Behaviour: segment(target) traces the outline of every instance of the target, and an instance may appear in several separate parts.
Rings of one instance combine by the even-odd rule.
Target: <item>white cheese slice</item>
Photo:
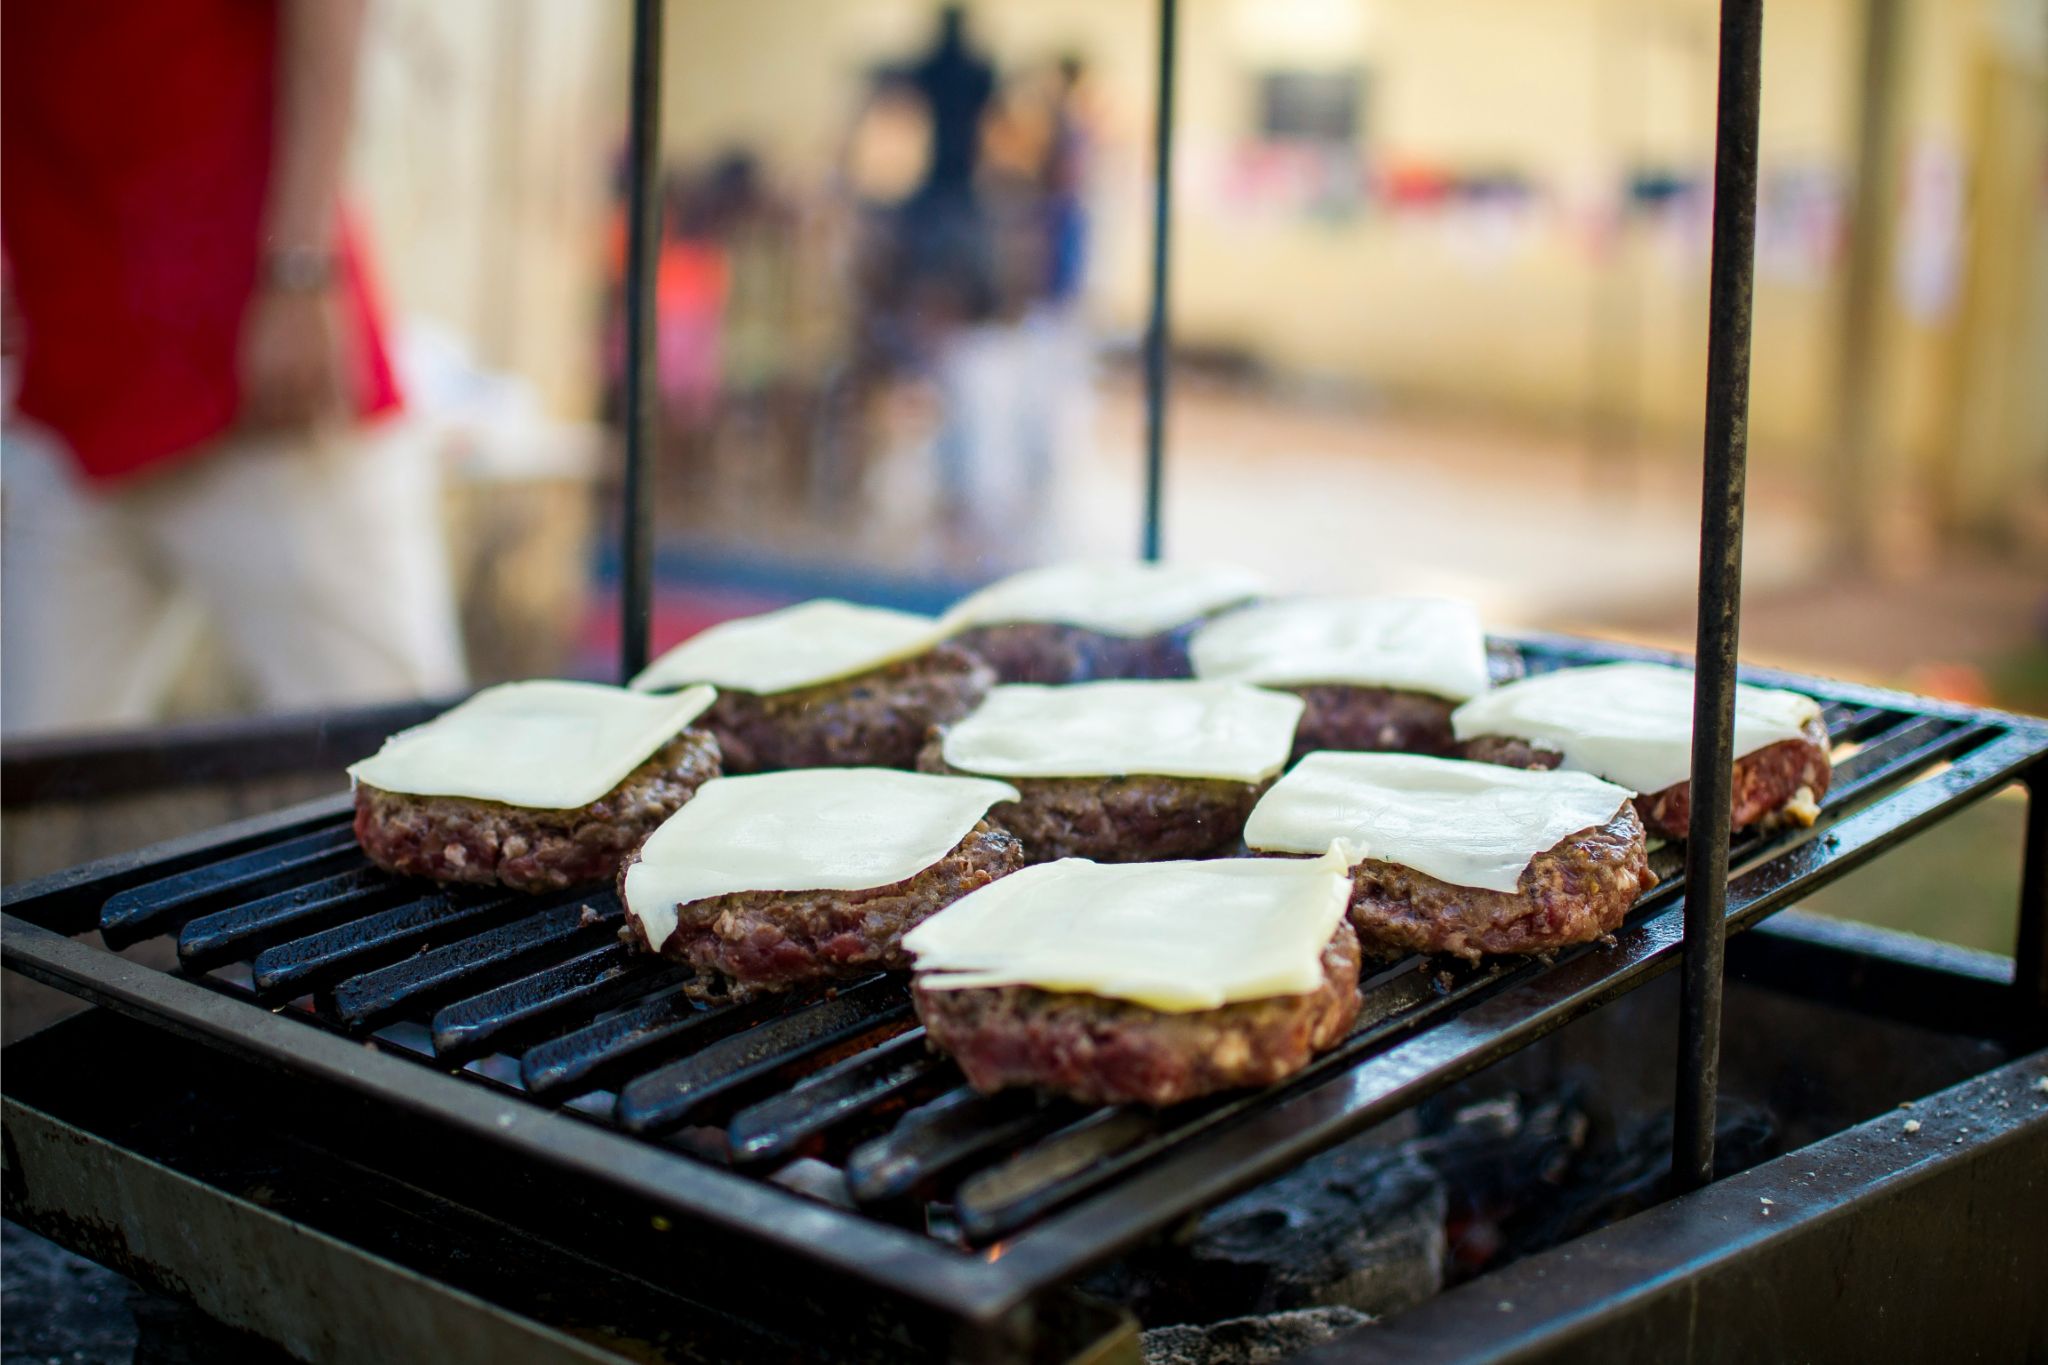
[[[549,810],[575,809],[600,799],[703,712],[716,696],[711,687],[696,687],[673,695],[647,696],[616,687],[570,681],[526,681],[488,687],[432,721],[391,736],[376,754],[347,769],[352,779],[387,791],[426,796],[454,796]]]
[[[1271,788],[1254,808],[1244,833],[1247,844],[1257,851],[1314,854],[1342,841],[1354,862],[1366,858],[1399,864],[1455,885],[1512,893],[1531,860],[1575,833],[1611,821],[1633,792],[1579,772],[1521,770],[1489,764],[1401,754],[1316,752],[1307,756]]]
[[[1062,686],[1004,685],[993,688],[980,707],[946,732],[942,752],[947,765],[963,771],[1012,778],[1156,775],[1259,783],[1284,767],[1304,704],[1299,697],[1234,683],[1183,681],[1113,681]]]
[[[1691,670],[1652,664],[1623,663],[1562,670],[1540,674],[1498,688],[1462,705],[1451,717],[1458,740],[1493,734],[1536,741],[1564,755],[1564,766],[1599,775],[1643,793],[1655,793],[1689,778],[1694,678]],[[1737,759],[1776,742],[1800,738],[1805,725],[1820,714],[1820,705],[1809,697],[1787,691],[1737,685],[1733,751]]]
[[[678,906],[727,893],[869,889],[903,881],[936,864],[968,834],[994,804],[1018,797],[1014,788],[996,781],[867,768],[818,768],[712,780],[649,837],[625,877],[626,910],[657,949],[676,928]]]
[[[817,599],[780,610],[713,625],[666,652],[630,681],[634,689],[657,690],[698,683],[758,694],[774,694],[854,676],[928,651],[943,636],[934,618],[829,599]]]
[[[1196,676],[1281,686],[1345,684],[1420,692],[1460,702],[1486,690],[1488,679],[1485,641],[1476,608],[1455,598],[1310,598],[1260,604],[1233,611],[1203,626],[1193,636],[1189,648]]]
[[[1224,607],[1249,600],[1264,591],[1264,580],[1249,571],[1226,565],[1136,562],[1072,562],[1024,571],[982,589],[959,602],[942,617],[951,633],[979,626],[1026,622],[1066,624],[1113,636],[1139,638],[1174,630]]]
[[[923,922],[904,938],[925,987],[944,989],[1013,985],[1127,1000],[1167,1013],[1205,1010],[1240,1001],[1304,994],[1318,988],[1324,979],[1320,956],[1346,910],[1352,888],[1340,853],[1313,860],[1233,859],[1112,865],[1071,858],[1024,869],[979,889]]]

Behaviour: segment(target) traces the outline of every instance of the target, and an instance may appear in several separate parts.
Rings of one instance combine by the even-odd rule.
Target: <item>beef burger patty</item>
[[[1368,859],[1355,866],[1349,916],[1367,950],[1382,953],[1445,953],[1476,961],[1483,954],[1541,953],[1598,938],[1616,929],[1639,896],[1657,883],[1648,865],[1643,823],[1626,802],[1609,823],[1575,833],[1531,860],[1514,891],[1504,892],[1451,884],[1404,865]]]
[[[878,970],[907,970],[909,961],[901,946],[902,935],[945,906],[1023,865],[1023,851],[1018,839],[982,821],[939,861],[906,880],[867,889],[730,893],[679,905],[677,927],[662,945],[649,945],[632,922],[642,945],[695,967],[700,976],[689,989],[697,996],[742,999],[823,978],[855,976]],[[618,872],[623,899],[625,867]]]
[[[582,807],[565,810],[538,809],[462,797],[413,795],[357,784],[354,830],[359,844],[374,863],[391,872],[449,882],[493,883],[528,892],[558,891],[611,878],[629,854],[706,782],[720,775],[720,742],[705,729],[689,728],[678,734],[602,798]]]
[[[1830,740],[1824,721],[1816,717],[1805,725],[1801,737],[1767,745],[1735,760],[1733,768],[1732,828],[1739,831],[1754,825],[1794,821],[1809,825],[1831,782]],[[1684,840],[1689,834],[1691,782],[1681,781],[1654,793],[1638,795],[1633,802],[1649,835]],[[1497,736],[1477,736],[1460,746],[1459,756],[1477,761],[1527,768],[1555,769],[1562,761],[1561,753],[1524,740]]]
[[[1450,718],[1458,703],[1440,697],[1412,691],[1341,684],[1313,684],[1286,688],[1304,699],[1305,709],[1296,731],[1293,760],[1318,750],[1407,752],[1438,756],[1450,756],[1456,748]]]
[[[1034,1087],[1095,1104],[1135,1103],[1163,1107],[1219,1091],[1271,1084],[1291,1075],[1344,1037],[1358,1013],[1359,944],[1351,926],[1342,922],[1321,955],[1325,979],[1308,994],[1233,1003],[1201,1012],[1168,1013],[1125,1001],[1018,985],[935,990],[920,979],[913,984],[914,1005],[932,1043],[955,1059],[974,1089],[986,1093],[1012,1087]]]
[[[925,653],[848,678],[771,695],[722,689],[702,722],[720,738],[728,773],[749,773],[781,769],[834,766],[913,767],[929,727],[953,722],[977,707],[995,681],[994,671],[977,656],[944,643]]]
[[[1187,643],[1200,621],[1144,637],[1117,636],[1067,624],[1047,622],[1016,622],[971,628],[953,637],[953,643],[988,661],[1001,683],[1059,684],[1120,679],[1182,679],[1192,675]]]
[[[1037,864],[1075,856],[1099,862],[1138,862],[1207,856],[1237,850],[1249,814],[1268,784],[1150,775],[1115,777],[1003,778],[1020,792],[1019,801],[999,803],[988,812],[991,821],[1023,840],[1026,863]],[[973,776],[944,762],[942,732],[934,731],[919,757],[918,768],[924,772]]]

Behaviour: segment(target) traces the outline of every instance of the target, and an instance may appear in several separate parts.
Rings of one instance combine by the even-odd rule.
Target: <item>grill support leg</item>
[[[1726,887],[1731,820],[1733,711],[1738,649],[1757,169],[1762,0],[1723,0],[1721,12],[1694,713],[1691,764],[1691,821],[1687,846],[1685,935],[1672,1175],[1680,1190],[1701,1187],[1712,1179],[1724,957]]]
[[[2016,1021],[2023,1035],[2036,1036],[2048,1034],[2048,762],[2037,762],[2020,779],[2027,794],[2027,807],[2014,974]]]
[[[660,121],[663,0],[634,0],[631,63],[627,258],[623,297],[625,326],[623,515],[621,528],[620,680],[623,684],[647,666],[650,650],[652,555],[652,469],[656,432],[656,325],[654,287],[661,212],[657,190]]]
[[[1145,339],[1145,404],[1146,478],[1141,552],[1146,561],[1160,558],[1163,485],[1163,448],[1168,358],[1169,234],[1177,12],[1177,0],[1160,0],[1154,149],[1155,167],[1150,311]]]

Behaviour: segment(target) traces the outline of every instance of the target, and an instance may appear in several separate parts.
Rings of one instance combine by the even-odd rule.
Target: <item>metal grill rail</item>
[[[397,880],[368,866],[339,811],[264,844],[153,876],[138,868],[114,894],[98,893],[100,934],[114,948],[175,932],[183,971],[218,991],[590,1122],[772,1184],[792,1184],[844,1207],[840,1215],[914,1231],[958,1255],[1007,1238],[1001,1269],[1011,1284],[1039,1288],[1426,1095],[1671,966],[1682,915],[1683,855],[1674,847],[1652,855],[1662,883],[1639,903],[1614,945],[1574,949],[1550,963],[1497,958],[1472,967],[1410,957],[1371,976],[1352,1035],[1300,1076],[1275,1090],[1227,1095],[1161,1112],[972,1093],[951,1063],[927,1050],[900,980],[883,976],[783,1000],[701,1008],[683,994],[686,970],[632,951],[617,938],[623,912],[611,891],[538,898]],[[1855,863],[2042,762],[2048,726],[1862,690],[1774,676],[1823,698],[1836,749],[1835,779],[1817,829],[1746,837],[1733,848],[1728,906],[1731,929],[1786,905]],[[1529,669],[1644,654],[1580,642],[1527,642]],[[59,894],[47,919],[17,895],[9,908],[64,928]],[[839,1173],[820,1185],[817,1162]]]

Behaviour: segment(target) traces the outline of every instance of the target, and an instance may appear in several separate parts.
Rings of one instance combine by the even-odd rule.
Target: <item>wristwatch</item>
[[[319,292],[333,284],[338,270],[338,261],[334,252],[314,247],[272,247],[263,257],[263,281],[269,288],[290,292]]]

